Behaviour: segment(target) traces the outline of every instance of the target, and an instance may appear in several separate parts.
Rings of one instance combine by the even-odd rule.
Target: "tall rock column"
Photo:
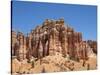
[[[53,45],[54,42],[53,37],[54,36],[50,35],[49,42],[49,55],[53,55],[54,53],[54,43]]]
[[[24,43],[25,42],[23,33],[19,32],[18,33],[18,37],[19,45],[18,58],[20,61],[24,60],[26,57],[26,51]]]
[[[67,33],[68,37],[68,46],[69,54],[70,58],[74,58],[75,54],[75,51],[74,46],[75,48],[74,43],[74,35],[73,37],[74,33],[74,32],[72,28],[68,27]]]
[[[24,45],[23,54],[23,59],[26,59],[27,50],[26,47],[26,37],[24,35],[24,42],[23,47]]]
[[[43,47],[40,39],[38,49],[38,58],[42,58],[43,56]]]
[[[32,33],[30,33],[29,36],[29,49],[32,49],[32,41],[31,43],[32,37]]]
[[[66,31],[61,31],[63,32],[59,34],[61,34],[61,43],[62,49],[62,53],[64,56],[64,58],[67,54],[67,40],[66,35]]]
[[[79,60],[81,58],[81,54],[80,54],[82,51],[81,52],[82,48],[80,45],[80,44],[82,41],[82,34],[78,32],[74,32],[73,39],[74,42],[73,42],[75,46],[75,50],[74,48],[75,52],[75,57],[74,55],[75,60]]]
[[[12,40],[11,38],[12,42],[12,46],[11,44],[12,52],[11,50],[12,54],[11,52],[12,56],[14,56],[16,55],[16,47],[15,49],[17,40],[17,36],[16,32],[12,31]]]

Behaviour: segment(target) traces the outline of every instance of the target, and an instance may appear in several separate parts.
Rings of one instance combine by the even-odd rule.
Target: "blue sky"
[[[45,19],[58,19],[63,17],[65,21],[66,24],[70,24],[68,25],[72,27],[78,32],[82,32],[83,36],[83,39],[86,40],[90,39],[92,40],[96,40],[97,38],[97,8],[96,6],[82,5],[65,4],[61,4],[49,3],[45,3],[31,2],[15,1],[13,1],[12,8],[13,6],[12,11],[12,29],[16,31],[20,31],[24,33],[25,34],[29,33],[32,30],[30,29],[34,29],[37,25],[41,25]]]

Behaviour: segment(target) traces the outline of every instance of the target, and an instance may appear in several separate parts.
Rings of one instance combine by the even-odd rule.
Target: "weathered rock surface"
[[[40,59],[46,60],[45,63],[41,65],[40,66],[42,67],[42,65],[45,67],[45,66],[47,62],[49,67],[50,66],[54,67],[55,64],[57,69],[56,71],[55,69],[51,71],[50,70],[46,69],[47,71],[46,72],[63,71],[61,68],[63,66],[67,64],[64,64],[65,60],[67,59],[71,60],[75,62],[80,62],[80,60],[84,60],[85,61],[89,59],[90,59],[91,56],[96,56],[97,50],[97,42],[95,41],[83,41],[82,37],[82,33],[81,32],[77,32],[72,28],[67,25],[65,25],[64,20],[65,19],[60,19],[56,21],[54,20],[50,20],[46,19],[43,23],[42,25],[38,26],[34,29],[26,36],[21,32],[15,33],[17,32],[12,31],[12,46],[11,44],[12,50],[12,57],[15,56],[16,56],[16,60],[18,60],[20,62],[27,59],[29,62],[31,57],[37,58],[37,61],[42,60]],[[70,68],[69,68],[65,66],[64,71],[65,71],[73,70],[73,66]],[[39,73],[42,71],[37,71],[36,69],[40,70],[39,69],[39,64],[37,67],[38,68],[34,68],[30,70],[36,70],[35,72]],[[16,63],[12,62],[13,67],[14,67]],[[14,62],[15,60],[14,58],[14,60],[12,59]],[[72,65],[74,65],[73,62]],[[15,72],[15,71],[16,70],[12,71]],[[59,63],[62,62],[61,64]],[[43,68],[41,68],[41,69],[42,70]],[[77,69],[80,70],[82,69]],[[64,59],[65,57],[66,59]],[[47,65],[46,67],[47,69]],[[49,59],[51,60],[48,60]],[[63,62],[63,65],[62,64]],[[60,68],[59,67],[60,65]]]
[[[12,72],[15,73],[23,74],[27,73],[25,74],[40,73],[45,73],[50,72],[48,73],[53,72],[59,72],[68,71],[72,71],[87,70],[91,70],[89,69],[93,70],[96,69],[97,65],[96,67],[97,60],[96,62],[96,57],[91,57],[86,61],[84,63],[84,60],[80,60],[80,62],[71,60],[69,59],[64,58],[62,55],[63,54],[57,53],[55,54],[57,55],[47,56],[36,61],[34,63],[34,67],[32,67],[33,64],[31,63],[22,63],[24,64],[20,63],[23,64],[19,66],[19,70],[15,71]],[[16,60],[15,62],[17,62]],[[14,62],[13,64],[15,64]]]

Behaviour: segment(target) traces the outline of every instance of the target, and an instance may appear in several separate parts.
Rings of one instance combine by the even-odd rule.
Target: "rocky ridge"
[[[29,73],[41,73],[45,68],[45,72],[51,72],[62,71],[77,70],[87,70],[87,68],[81,66],[85,63],[91,59],[95,59],[94,62],[95,67],[91,68],[90,67],[91,64],[88,65],[89,69],[95,69],[96,67],[97,43],[98,42],[90,40],[88,41],[83,41],[82,37],[82,33],[81,32],[77,32],[72,28],[68,26],[70,25],[65,25],[64,19],[54,20],[52,20],[46,19],[43,23],[42,25],[36,27],[35,29],[31,30],[31,32],[25,36],[22,32],[18,32],[12,31],[12,46],[11,44],[12,50],[12,66],[12,72],[15,73],[21,71],[18,69],[19,68],[15,69],[16,66],[14,65],[16,64],[15,61],[18,64],[24,61],[29,67],[27,66],[25,67],[30,69],[27,69]],[[55,67],[55,69],[50,71],[50,69],[48,69],[46,65],[52,65],[50,66]],[[78,65],[76,67],[80,64],[81,65],[80,68],[75,69],[75,67],[75,66],[78,62]],[[69,64],[67,63],[69,63],[73,66],[70,68],[67,66],[65,66]],[[35,67],[33,66],[32,68],[32,64],[34,60]],[[60,64],[60,61],[62,61],[62,64]],[[39,71],[37,70],[42,69]],[[81,59],[82,60],[82,64],[81,61]],[[19,70],[17,71],[16,71],[17,69]],[[13,62],[14,60],[15,62]],[[62,70],[61,68],[62,66]]]

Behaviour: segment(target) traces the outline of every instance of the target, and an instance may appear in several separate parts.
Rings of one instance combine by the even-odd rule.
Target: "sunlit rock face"
[[[88,40],[87,42],[89,46],[93,49],[93,52],[97,54],[97,42],[92,40]]]
[[[64,57],[68,57],[67,56],[71,59],[77,60],[79,61],[81,59],[88,59],[88,55],[89,56],[92,54],[97,53],[97,42],[95,41],[90,41],[92,40],[87,41],[83,41],[82,38],[82,33],[80,32],[76,32],[73,28],[72,29],[69,25],[65,24],[64,19],[55,20],[51,20],[47,19],[43,22],[43,24],[36,27],[35,29],[31,30],[31,32],[26,36],[21,32],[15,33],[17,32],[12,31],[12,56],[16,56],[18,60],[23,61],[21,60],[28,59],[32,56],[37,58],[41,58],[46,56],[51,55],[51,56],[56,54],[56,52],[57,52],[61,53]]]

